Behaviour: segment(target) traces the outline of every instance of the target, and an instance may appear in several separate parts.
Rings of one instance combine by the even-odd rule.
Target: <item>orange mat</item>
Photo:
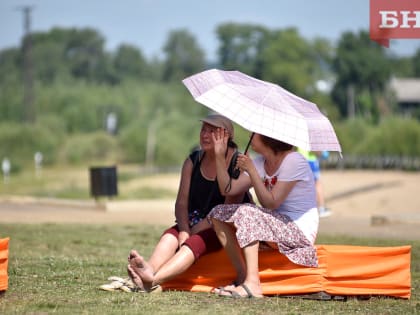
[[[0,291],[4,291],[7,290],[8,286],[8,250],[9,238],[3,238],[5,239],[0,239]]]
[[[285,295],[308,294],[320,292],[325,292],[333,296],[371,296],[375,295],[388,296],[409,299],[411,294],[411,275],[410,270],[411,246],[385,247],[375,247],[336,245],[317,245],[319,268],[308,268],[293,264],[283,255],[275,251],[262,251],[259,256],[260,276],[262,283],[262,287],[264,295]],[[164,284],[163,288],[167,290],[179,290],[199,292],[209,292],[215,287],[231,283],[235,277],[235,273],[225,252],[223,250],[206,255],[201,258],[185,272],[174,279]]]

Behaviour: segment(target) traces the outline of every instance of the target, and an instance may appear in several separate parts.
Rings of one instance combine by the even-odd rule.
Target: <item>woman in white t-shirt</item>
[[[258,252],[261,245],[267,245],[272,248],[277,249],[295,264],[311,267],[317,267],[318,263],[316,250],[314,244],[318,229],[319,220],[316,202],[316,194],[313,176],[306,159],[289,144],[258,134],[254,134],[251,144],[252,149],[260,155],[252,161],[247,155],[239,155],[236,165],[242,172],[237,180],[232,180],[227,173],[223,158],[227,143],[227,138],[223,130],[219,129],[214,135],[217,171],[217,178],[221,192],[228,196],[235,195],[253,187],[256,195],[261,206],[250,204],[217,205],[208,216],[237,273],[237,277],[232,285],[219,288],[214,291],[220,295],[235,297],[262,297],[262,290],[258,270]]]

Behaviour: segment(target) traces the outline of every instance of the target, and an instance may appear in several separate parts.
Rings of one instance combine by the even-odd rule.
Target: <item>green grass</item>
[[[351,298],[345,302],[329,301],[320,301],[272,297],[261,300],[236,300],[220,298],[212,294],[183,292],[166,292],[156,295],[150,295],[138,293],[106,292],[97,289],[111,275],[125,275],[126,257],[131,248],[140,248],[145,255],[149,255],[164,227],[160,226],[46,224],[39,225],[22,224],[0,224],[0,238],[10,236],[9,253],[9,288],[0,299],[0,314],[233,314],[416,314],[420,312],[420,241],[410,242],[412,246],[412,296],[410,300],[377,297],[366,300]],[[348,244],[372,246],[397,246],[408,244],[400,241],[388,240],[362,239],[346,237],[328,237],[320,235],[317,243],[330,244]]]

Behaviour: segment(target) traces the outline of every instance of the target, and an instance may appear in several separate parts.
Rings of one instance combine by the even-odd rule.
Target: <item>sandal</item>
[[[228,290],[224,289],[221,293],[223,292],[227,292],[229,294],[219,294],[219,296],[233,298],[237,299],[246,298],[250,298],[248,299],[255,298],[261,298],[264,296],[255,296],[248,287],[247,285],[243,284],[242,284],[238,286],[241,287],[242,287],[246,293],[246,295],[242,295],[237,292],[237,291],[232,290]]]
[[[118,291],[123,285],[123,283],[119,281],[112,281],[111,283],[102,285],[98,288],[105,291]]]
[[[107,280],[112,281],[111,283],[102,285],[98,288],[105,291],[115,291],[134,292],[146,292],[144,289],[140,288],[134,284],[134,282],[129,278],[124,278],[114,276],[107,278]]]
[[[229,287],[234,287],[234,288],[238,286],[238,283],[235,281],[231,283],[231,284],[223,286],[220,286],[216,288],[213,288],[211,292],[219,295],[224,291],[226,291],[233,290]]]

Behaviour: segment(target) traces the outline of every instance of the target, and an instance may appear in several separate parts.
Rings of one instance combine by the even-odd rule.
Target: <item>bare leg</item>
[[[171,234],[166,234],[161,237],[153,252],[148,261],[149,265],[150,265],[154,272],[156,272],[168,261],[174,256],[178,247],[178,241],[176,237]]]
[[[246,264],[242,253],[242,249],[240,248],[236,238],[236,230],[232,224],[213,219],[212,221],[214,229],[221,243],[225,249],[237,273],[237,277],[234,283],[240,284],[245,280],[246,274]]]
[[[133,272],[132,279],[136,284],[141,281],[143,287],[146,291],[150,290],[154,286],[160,284],[180,274],[188,269],[192,265],[195,260],[195,258],[191,250],[186,246],[182,246],[178,252],[158,270],[156,274],[153,274],[153,269],[149,263],[145,261],[143,257],[133,250],[130,255],[132,258],[130,262],[128,270]]]
[[[247,293],[243,286],[244,285],[249,289],[253,296],[258,297],[262,297],[262,290],[259,276],[258,259],[258,255],[259,243],[260,242],[256,241],[243,248],[243,250],[246,262],[246,276],[245,280],[242,285],[240,285],[233,289],[228,290],[230,291],[221,292],[221,295],[232,295],[231,292],[235,292],[242,296],[247,296]]]
[[[259,267],[258,263],[259,253],[259,242],[255,241],[243,249],[246,262],[246,278],[244,283],[251,291],[255,296],[262,296],[262,291],[259,274]]]
[[[178,241],[176,237],[170,234],[164,234],[161,238],[155,248],[148,262],[148,266],[152,274],[157,270],[170,259],[173,257],[178,247]],[[143,283],[140,276],[136,274],[135,270],[132,268],[127,268],[128,275],[132,279],[134,283],[140,287],[140,282],[143,289]],[[139,256],[140,256],[137,251],[131,250],[128,257],[128,261],[131,266],[131,260]],[[144,259],[142,258],[143,261],[138,261],[137,263],[142,266],[144,263]],[[133,265],[135,266],[137,262],[133,261]]]
[[[160,284],[165,282],[171,279],[185,271],[194,263],[195,259],[194,255],[190,248],[184,245],[179,250],[174,256],[163,265],[161,267],[155,274],[153,281],[151,284],[152,286]]]

